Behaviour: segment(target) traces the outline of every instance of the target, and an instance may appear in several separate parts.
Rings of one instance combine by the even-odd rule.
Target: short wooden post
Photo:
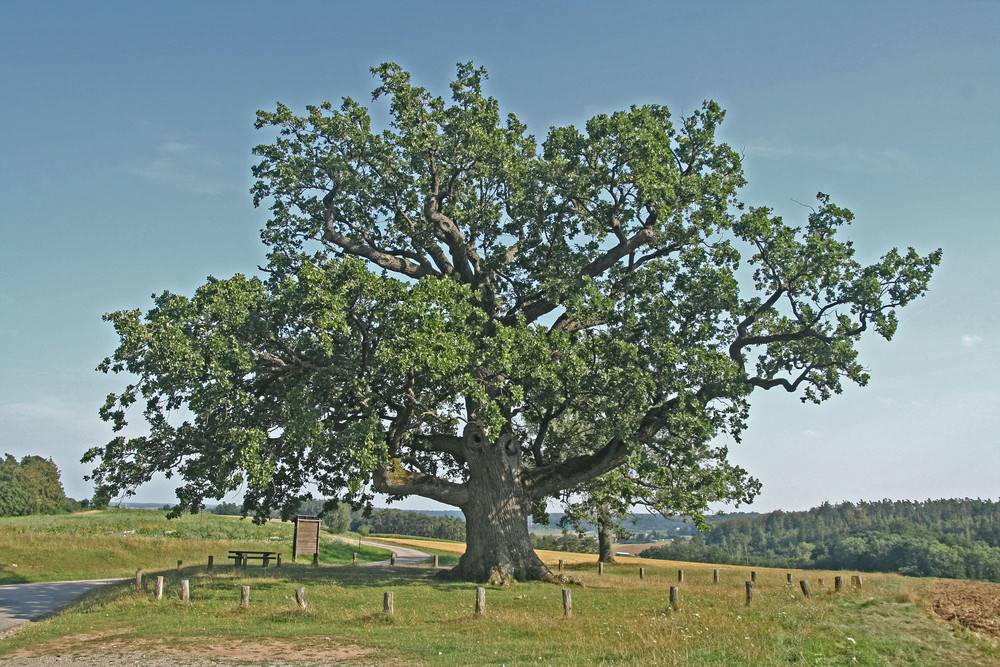
[[[313,555],[313,560],[312,565],[314,566],[318,566],[319,564],[319,554],[320,553],[316,552]]]
[[[183,565],[183,561],[182,560],[178,560],[177,563],[177,572],[180,573],[182,569]]]
[[[786,576],[788,585],[792,583],[792,575],[791,573],[787,573]]]
[[[140,589],[143,585],[143,572],[142,568],[137,568],[136,575],[136,587]]]
[[[564,618],[568,619],[572,617],[572,603],[571,590],[567,588],[562,588],[562,595],[564,611]]]
[[[281,569],[282,565],[282,555],[279,551],[276,556],[276,567]]]
[[[671,608],[675,611],[679,611],[680,607],[679,598],[679,587],[675,586],[670,588],[670,602]]]
[[[746,606],[748,607],[752,604],[753,597],[754,581],[747,581],[745,585],[746,587]]]
[[[189,580],[186,579],[181,581],[182,595],[182,602],[186,603],[190,603],[190,587]]]
[[[598,566],[598,572],[599,576],[603,575],[604,569],[604,563],[599,561]]]
[[[480,615],[484,614],[485,610],[485,597],[486,589],[483,587],[477,587],[476,592],[476,597],[475,614]]]
[[[684,579],[684,571],[683,569],[679,569],[677,575],[677,579],[678,583],[683,583]]]
[[[353,552],[353,556],[352,563],[353,565],[357,565],[358,561],[357,552]]]
[[[384,594],[384,598],[383,602],[384,612],[390,615],[394,614],[394,593],[391,591],[386,591]]]
[[[214,568],[214,556],[209,554],[208,559],[208,563],[207,567],[208,571],[212,571]]]
[[[562,572],[564,567],[564,563],[563,559],[559,559],[558,564],[558,571]]]
[[[720,570],[718,569],[714,569],[713,573],[713,577],[714,583],[719,583],[720,579]]]
[[[856,590],[860,591],[863,586],[862,575],[852,575],[852,585]]]
[[[308,607],[305,599],[305,587],[300,587],[295,589],[296,604],[300,610],[304,610]]]
[[[640,566],[639,571],[639,577],[641,580],[644,579],[645,573],[645,568]]]
[[[433,567],[435,568],[439,568],[439,556],[434,554],[433,559]]]
[[[248,565],[248,557],[247,555],[243,555],[241,559],[241,564],[244,571],[247,569]]]
[[[250,586],[241,586],[241,608],[245,610],[249,608]]]
[[[843,576],[836,576],[834,582],[835,580],[835,592],[839,593],[842,592],[843,586]]]
[[[809,584],[807,580],[804,579],[799,582],[803,594],[805,598],[810,598],[810,591]]]
[[[164,580],[163,576],[157,576],[156,580],[155,591],[155,596],[156,600],[161,600],[163,595]]]
[[[396,555],[395,553],[391,553],[390,558],[390,566],[394,566],[396,563]]]
[[[757,578],[757,574],[756,571],[751,571],[750,575],[751,577],[751,582],[755,583]]]

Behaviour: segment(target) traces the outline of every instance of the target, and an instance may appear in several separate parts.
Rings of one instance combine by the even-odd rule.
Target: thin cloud
[[[167,140],[161,142],[152,148],[152,154],[147,160],[130,168],[130,173],[154,184],[206,195],[217,195],[241,190],[232,172],[238,167],[196,145],[174,140]]]
[[[981,336],[973,335],[962,335],[962,347],[974,347],[979,345],[983,342],[983,338]]]
[[[911,162],[908,155],[903,151],[895,149],[873,149],[857,146],[844,145],[830,146],[793,146],[767,139],[761,139],[746,144],[742,150],[747,157],[766,159],[796,159],[823,164],[841,171],[874,174],[895,174],[909,170]]]

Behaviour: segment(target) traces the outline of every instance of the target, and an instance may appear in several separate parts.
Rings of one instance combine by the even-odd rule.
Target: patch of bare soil
[[[944,620],[957,623],[977,632],[1000,639],[1000,584],[976,581],[952,580],[936,580],[928,585],[927,592],[931,599],[931,609]]]
[[[40,647],[25,648],[0,659],[0,667],[7,665],[41,666],[46,665],[74,666],[141,665],[148,667],[184,666],[189,667],[243,665],[301,666],[306,665],[356,665],[387,664],[380,660],[373,660],[374,650],[352,645],[341,645],[327,637],[314,637],[295,640],[261,639],[255,641],[225,640],[203,637],[194,637],[180,645],[175,639],[168,644],[157,640],[128,638],[110,633],[68,636]]]

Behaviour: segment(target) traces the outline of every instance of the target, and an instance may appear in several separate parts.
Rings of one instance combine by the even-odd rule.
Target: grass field
[[[572,586],[573,616],[564,619],[560,587],[551,584],[529,583],[487,590],[485,615],[474,614],[475,584],[443,581],[429,566],[360,568],[347,565],[300,566],[242,572],[223,567],[210,574],[201,566],[176,574],[176,558],[164,556],[163,574],[167,592],[161,601],[131,584],[100,589],[78,600],[62,613],[0,641],[0,656],[118,655],[138,661],[145,654],[197,656],[249,663],[277,658],[316,664],[459,665],[845,665],[1000,665],[1000,653],[993,643],[938,619],[930,610],[932,581],[889,575],[865,575],[863,589],[833,593],[833,577],[852,573],[792,572],[795,585],[787,585],[787,571],[758,568],[753,605],[745,606],[745,585],[749,569],[722,567],[720,583],[713,581],[713,566],[627,558],[598,575],[594,555],[542,552],[543,560],[554,565],[561,557],[568,573],[583,580],[583,586]],[[464,545],[438,541],[390,538],[419,548],[456,557]],[[180,578],[190,579],[192,600],[187,605],[180,600]],[[294,589],[304,585],[308,607],[303,611],[295,605]],[[381,611],[384,592],[394,592],[395,614]],[[669,606],[670,586],[680,587],[680,609]],[[240,587],[250,586],[250,608],[240,609]],[[805,599],[796,582],[809,579],[813,597]],[[684,583],[677,583],[677,568],[685,569]],[[638,579],[639,566],[646,568],[645,579]]]
[[[0,584],[134,576],[138,567],[148,571],[175,567],[178,559],[189,566],[205,566],[209,555],[213,555],[217,564],[225,564],[229,549],[281,551],[286,562],[291,560],[292,523],[270,522],[260,526],[239,518],[208,514],[190,515],[168,520],[164,511],[120,509],[111,510],[63,515],[0,518]],[[322,540],[320,558],[323,563],[351,562],[353,552],[358,552],[361,562],[388,559],[388,551]]]

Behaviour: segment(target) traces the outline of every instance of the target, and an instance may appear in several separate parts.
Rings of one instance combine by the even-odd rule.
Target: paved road
[[[100,580],[54,582],[0,585],[0,632],[32,620],[59,609],[77,597],[99,586],[123,581],[123,579],[104,579]]]

